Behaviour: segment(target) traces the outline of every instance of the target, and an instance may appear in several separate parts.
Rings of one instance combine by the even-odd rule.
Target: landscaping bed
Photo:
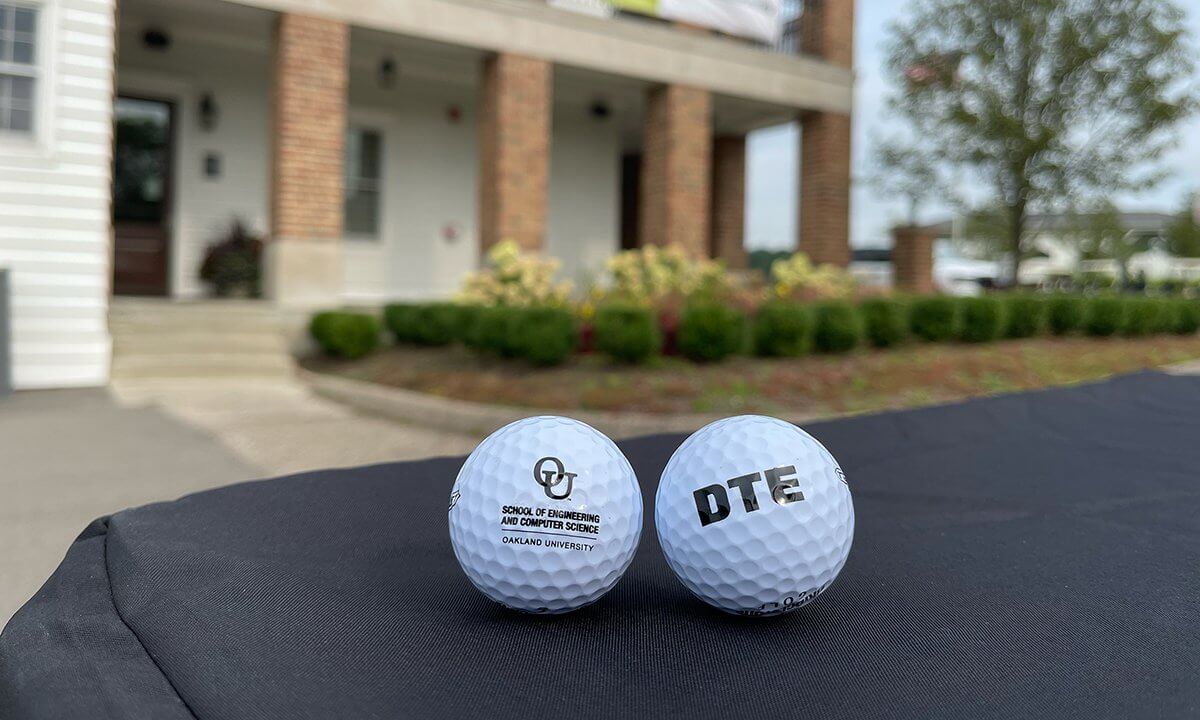
[[[311,370],[463,400],[570,412],[575,409],[678,413],[838,414],[917,406],[997,393],[1077,383],[1200,358],[1200,336],[1160,336],[1132,338],[1044,337],[979,344],[908,344],[894,349],[771,359],[736,356],[720,364],[697,364],[678,358],[656,358],[643,365],[621,365],[595,354],[575,355],[558,367],[534,368],[522,361],[481,355],[462,347],[391,347],[359,360],[345,361],[319,357],[305,361]]]
[[[1200,300],[1190,288],[1001,292],[972,297],[882,295],[861,293],[844,269],[812,265],[801,252],[774,263],[769,277],[735,278],[714,261],[691,258],[680,249],[647,247],[614,255],[605,281],[581,293],[555,281],[553,260],[522,254],[514,245],[504,242],[491,251],[486,267],[468,276],[454,302],[390,303],[381,311],[339,310],[316,313],[309,328],[324,357],[308,361],[311,369],[462,400],[553,410],[631,411],[661,414],[759,412],[796,416],[897,408],[1000,392],[1066,384],[1200,358]]]

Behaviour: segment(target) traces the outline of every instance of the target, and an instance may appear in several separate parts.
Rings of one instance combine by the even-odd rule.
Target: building
[[[1078,236],[1088,226],[1091,216],[1056,213],[1030,215],[1027,221],[1027,234],[1032,255],[1021,262],[1019,284],[1023,286],[1050,285],[1082,273],[1096,273],[1119,277],[1120,264],[1112,258],[1088,258],[1082,253]],[[1167,227],[1178,218],[1165,212],[1119,212],[1114,219],[1126,233],[1125,242],[1138,250],[1129,257],[1127,269],[1131,275],[1143,276],[1148,280],[1200,280],[1200,259],[1176,257],[1167,250],[1165,242]],[[961,223],[946,221],[931,227],[938,239],[941,257],[935,254],[935,269],[943,259],[957,254],[959,249],[973,257],[983,257],[987,249],[963,234]],[[981,281],[990,284],[1006,282],[1011,273],[1006,262],[995,262],[992,274],[981,274],[982,262],[959,259],[955,269],[970,267],[968,274],[957,273],[957,279]]]
[[[931,286],[930,290],[951,295],[974,295],[982,293],[983,289],[994,285],[998,272],[998,262],[967,258],[962,255],[948,237],[933,239],[929,261]],[[852,259],[849,270],[860,287],[888,290],[896,287],[895,252],[893,248],[858,248],[853,250]]]
[[[75,0],[0,0],[0,266],[11,270],[14,381],[23,388],[104,384],[112,351],[106,311],[114,294],[193,298],[206,293],[196,274],[205,250],[237,219],[266,237],[264,284],[267,301],[287,309],[447,295],[489,246],[504,238],[560,257],[567,276],[585,274],[621,247],[673,243],[742,263],[744,137],[750,130],[799,118],[803,123],[800,233],[805,250],[820,261],[847,264],[853,0],[811,0],[803,13],[780,1],[687,3],[584,0],[327,0]]]

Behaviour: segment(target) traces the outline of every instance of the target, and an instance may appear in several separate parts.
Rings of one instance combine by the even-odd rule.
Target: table
[[[446,499],[461,457],[326,471],[232,486],[119,513],[94,521],[71,547],[59,569],[0,635],[0,718],[558,718],[897,717],[902,718],[1185,717],[1200,711],[1200,379],[1143,373],[1092,385],[812,424],[807,428],[841,460],[854,493],[858,530],[848,564],[837,582],[818,601],[790,615],[755,620],[724,615],[691,598],[668,570],[658,548],[651,508],[659,474],[681,436],[655,436],[621,442],[643,485],[648,518],[638,554],[626,577],[598,604],[564,617],[527,617],[496,606],[473,589],[453,559],[446,528]]]

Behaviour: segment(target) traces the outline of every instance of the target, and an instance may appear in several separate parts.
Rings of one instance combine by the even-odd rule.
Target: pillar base
[[[912,293],[923,294],[932,293],[936,290],[933,273],[933,246],[937,235],[932,229],[923,227],[898,227],[893,229],[892,263],[893,267],[893,285],[896,290]]]
[[[316,239],[280,238],[267,243],[264,249],[264,295],[282,307],[327,308],[340,304],[343,285],[342,266],[343,247],[340,240]]]

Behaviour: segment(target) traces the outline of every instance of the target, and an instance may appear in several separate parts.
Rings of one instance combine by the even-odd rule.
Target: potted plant
[[[225,236],[208,247],[199,271],[199,278],[209,285],[215,297],[259,297],[261,293],[262,250],[263,244],[261,237],[251,231],[239,220],[235,220]]]

